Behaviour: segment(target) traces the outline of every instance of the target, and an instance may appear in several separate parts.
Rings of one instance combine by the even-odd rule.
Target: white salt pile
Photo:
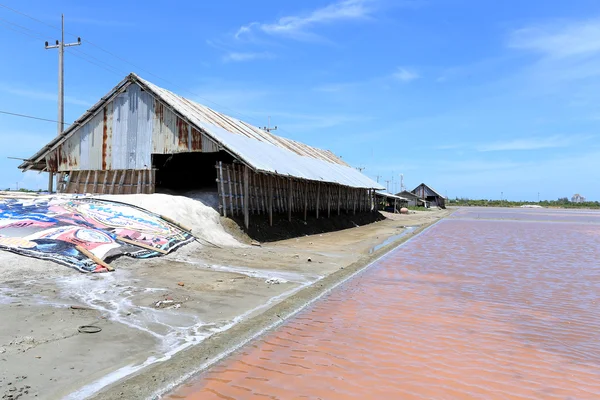
[[[225,231],[220,222],[219,213],[213,208],[204,204],[202,201],[187,197],[165,194],[134,194],[130,195],[108,195],[98,196],[98,198],[126,203],[143,208],[154,213],[165,216],[191,229],[193,234],[198,237],[220,246],[225,246],[236,247],[241,245],[235,238]]]

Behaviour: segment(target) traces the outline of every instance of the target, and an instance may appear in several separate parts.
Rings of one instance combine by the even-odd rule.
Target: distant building
[[[416,194],[419,198],[427,201],[431,206],[445,208],[445,197],[435,190],[429,186],[423,183],[422,183],[414,189],[412,193]]]
[[[407,191],[403,191],[401,192],[396,194],[396,197],[397,196],[407,199],[408,203],[408,206],[420,206],[427,207],[427,202],[424,200],[419,198],[419,196],[411,192]]]
[[[375,191],[375,203],[376,209],[382,209],[386,211],[395,213],[400,211],[400,208],[405,207],[409,204],[409,199],[396,195],[391,194],[384,191]]]
[[[571,199],[572,202],[577,203],[582,203],[586,201],[586,198],[583,196],[579,194],[574,194]]]
[[[309,212],[324,215],[345,213],[370,212],[374,190],[383,190],[383,186],[367,177],[330,152],[279,136],[201,105],[155,85],[131,73],[69,127],[19,166],[23,170],[47,171],[58,176],[57,191],[62,193],[125,194],[202,190],[217,193],[219,200],[219,209],[223,216],[241,216],[248,228],[250,218],[268,218],[271,225],[275,214],[286,214],[291,222],[292,213],[303,215],[305,221]],[[48,185],[52,191],[52,178]]]

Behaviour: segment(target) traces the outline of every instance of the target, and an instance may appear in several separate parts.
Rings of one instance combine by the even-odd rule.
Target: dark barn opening
[[[185,192],[198,190],[209,191],[217,191],[217,175],[216,166],[219,161],[231,164],[234,159],[228,152],[221,151],[214,153],[205,153],[197,152],[170,154],[152,154],[152,161],[153,167],[156,171],[155,180],[156,190],[160,192],[160,189],[179,192]]]

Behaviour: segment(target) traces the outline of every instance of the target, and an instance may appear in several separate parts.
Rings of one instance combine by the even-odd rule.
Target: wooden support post
[[[330,218],[331,210],[331,184],[328,184],[327,187],[327,217]]]
[[[247,230],[249,227],[249,212],[248,208],[249,186],[249,170],[248,166],[244,165],[244,194],[243,198],[244,204],[244,223]]]
[[[151,185],[151,193],[155,193],[156,191],[156,173],[157,169],[153,168],[151,171],[151,175],[150,179]]]
[[[104,171],[104,177],[102,187],[102,194],[107,194],[106,187],[107,182],[109,173],[109,171]]]
[[[115,170],[113,172],[113,178],[110,187],[109,194],[114,194],[114,192],[117,176],[119,171]]]
[[[238,199],[239,201],[237,194],[237,184],[236,169],[236,165],[234,164],[232,165],[233,173],[233,197],[234,195],[233,200],[235,200],[235,215],[239,215],[239,210],[238,203],[239,205]]]
[[[394,214],[396,213],[397,199],[394,199]]]
[[[309,184],[306,182],[305,181],[303,185],[304,187],[304,221],[308,220],[307,219],[308,200]]]
[[[127,170],[122,170],[121,173],[119,185],[119,194],[123,194],[124,190],[124,183],[126,175]]]
[[[319,218],[320,198],[320,182],[318,182],[317,185],[316,206],[316,216],[317,220]]]
[[[273,226],[273,186],[272,177],[268,176],[266,176],[268,187],[268,204],[269,224],[271,226]]]
[[[91,172],[89,169],[87,172],[87,174],[84,187],[83,193],[87,193],[87,191],[89,179]]]
[[[288,221],[291,222],[292,218],[292,210],[293,186],[293,182],[291,178],[289,178],[288,203]]]
[[[221,191],[222,205],[222,212],[224,217],[227,217],[227,207],[225,196],[224,184],[223,179],[224,179],[223,174],[222,162],[220,160],[218,165],[219,173],[219,183]]]
[[[338,216],[340,215],[341,201],[341,185],[338,186],[337,207],[337,212]]]
[[[233,218],[234,213],[234,209],[232,193],[233,193],[232,188],[231,176],[230,167],[228,166],[225,168],[227,169],[228,185],[229,191],[228,195],[230,202],[230,207],[231,215]]]
[[[136,189],[137,194],[141,194],[142,192],[142,171],[139,171],[138,169],[137,174],[137,191]],[[133,185],[133,182],[132,183]]]
[[[258,177],[259,181],[260,197],[261,206],[265,213],[268,214],[268,201],[266,201],[266,197],[268,192],[266,186],[265,179],[267,178],[264,174],[259,174]]]
[[[70,185],[72,181],[73,174],[74,172],[72,171],[70,172],[69,173],[68,178],[64,192],[67,193],[71,193],[69,192],[70,188]]]

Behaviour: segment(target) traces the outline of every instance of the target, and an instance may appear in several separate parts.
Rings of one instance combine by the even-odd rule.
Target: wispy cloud
[[[475,147],[476,150],[482,152],[507,151],[519,151],[536,150],[554,148],[562,148],[567,147],[584,139],[580,136],[575,136],[553,135],[555,136],[542,137],[526,138],[503,141],[480,145]]]
[[[408,69],[404,67],[398,67],[396,71],[392,74],[392,77],[396,80],[405,83],[407,83],[417,79],[420,77],[418,73],[413,70]]]
[[[223,61],[228,62],[242,62],[255,60],[262,59],[270,59],[274,58],[274,54],[267,52],[229,52],[223,57]]]
[[[510,34],[509,46],[513,48],[534,51],[555,58],[561,58],[577,56],[586,56],[600,53],[600,19],[593,19],[582,21],[563,21],[522,28],[514,31]]]
[[[468,150],[480,152],[524,151],[528,151],[558,148],[565,148],[580,144],[597,136],[591,135],[576,134],[574,135],[561,135],[539,136],[524,138],[520,138],[484,143],[460,143],[444,144],[435,146],[435,150]]]
[[[57,94],[49,92],[38,90],[0,85],[0,92],[4,92],[10,94],[35,100],[52,101],[57,101]],[[85,100],[70,96],[65,96],[64,99],[65,103],[69,104],[89,107],[93,102]]]
[[[262,59],[270,59],[275,58],[274,54],[264,51],[260,52],[246,51],[247,50],[241,51],[232,50],[231,47],[217,40],[206,40],[207,45],[224,53],[222,57],[222,62],[245,62]]]
[[[274,23],[266,23],[254,22],[240,27],[234,37],[239,39],[249,37],[259,32],[267,35],[284,37],[296,40],[318,40],[320,37],[312,31],[316,26],[330,24],[342,21],[363,20],[371,17],[374,10],[372,6],[373,0],[342,0],[312,11],[302,15],[295,15],[282,17]]]

